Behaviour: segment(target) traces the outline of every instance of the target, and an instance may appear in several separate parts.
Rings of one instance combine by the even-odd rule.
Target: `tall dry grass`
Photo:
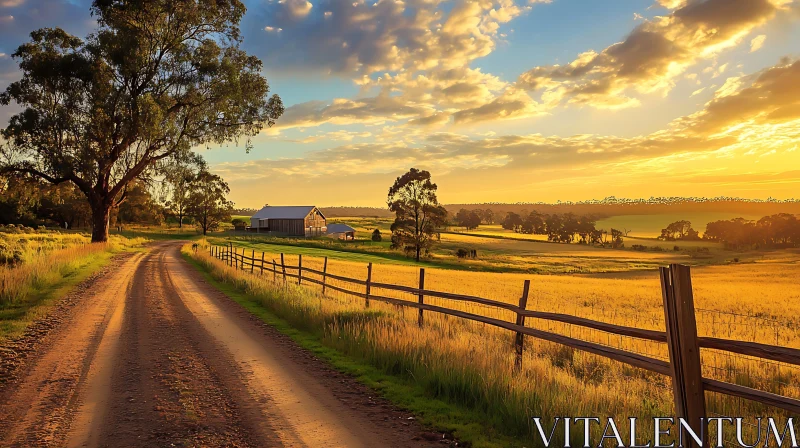
[[[404,310],[375,302],[365,311],[363,300],[332,292],[323,298],[314,284],[302,290],[272,274],[254,275],[227,266],[202,251],[194,256],[218,277],[253,295],[266,307],[299,328],[320,333],[325,343],[347,354],[366,360],[387,372],[409,378],[423,385],[432,395],[484,411],[500,429],[516,435],[531,435],[530,416],[614,416],[622,420],[630,416],[645,417],[673,415],[670,379],[565,347],[528,337],[521,375],[512,374],[511,334],[505,330],[426,312],[424,329],[416,327],[417,310]],[[533,279],[528,309],[570,314],[604,322],[664,331],[664,321],[659,281],[656,273],[629,275],[623,278],[560,276],[534,276],[427,269],[425,288],[479,296],[516,304],[525,278]],[[796,285],[800,267],[793,263],[764,263],[698,268],[693,273],[699,334],[800,348],[798,321],[800,306]],[[800,399],[800,371],[795,367],[703,350],[704,376],[741,384]],[[622,337],[565,324],[529,319],[526,325],[667,360],[666,345],[633,338]],[[709,415],[786,417],[784,412],[755,403],[708,393]],[[374,265],[372,281],[417,286],[418,270],[408,266]],[[427,297],[425,302],[511,321],[516,317],[512,313],[480,305]],[[330,259],[327,272],[365,280],[366,265]],[[373,288],[375,294],[416,301],[416,296]],[[322,270],[322,259],[303,257],[303,266]],[[360,286],[329,280],[329,284],[363,292]],[[298,265],[297,256],[285,256],[287,265]],[[265,260],[280,260],[280,254],[266,253]]]
[[[48,232],[31,234],[0,233],[0,249],[6,258],[4,263],[0,264],[0,306],[26,301],[33,291],[55,283],[64,277],[73,273],[86,263],[87,259],[106,252],[142,244],[144,240],[140,239],[133,240],[112,236],[108,243],[90,244],[89,236],[80,234],[64,234]]]

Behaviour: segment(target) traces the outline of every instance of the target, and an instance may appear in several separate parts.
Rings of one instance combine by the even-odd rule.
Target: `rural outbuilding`
[[[258,232],[270,232],[282,234],[289,236],[300,236],[311,237],[324,235],[327,229],[325,217],[316,206],[266,206],[251,217],[251,231]]]
[[[331,237],[336,238],[347,240],[353,240],[355,236],[355,229],[345,224],[331,224],[327,226],[327,235]]]

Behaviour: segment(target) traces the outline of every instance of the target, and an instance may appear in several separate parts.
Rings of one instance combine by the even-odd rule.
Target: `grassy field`
[[[653,238],[627,237],[624,248],[616,249],[577,244],[564,244],[542,241],[540,235],[525,235],[505,230],[497,226],[483,226],[470,232],[456,231],[443,232],[432,252],[420,265],[443,268],[487,272],[530,273],[618,273],[654,269],[659,266],[676,263],[698,266],[752,261],[774,256],[770,253],[754,251],[736,252],[726,250],[719,244],[705,241],[679,242],[665,242]],[[370,229],[388,227],[388,220],[358,218],[340,220],[355,227],[358,233],[356,241],[344,241],[327,238],[303,239],[260,236],[251,234],[216,234],[213,238],[214,244],[225,244],[229,241],[251,250],[281,252],[311,256],[326,256],[346,260],[356,258],[366,262],[411,265],[416,264],[412,259],[389,247],[390,232],[385,229],[383,242],[378,243],[369,241]],[[456,256],[459,249],[477,250],[478,258],[461,259]],[[634,246],[646,247],[637,251]]]
[[[65,295],[69,289],[88,277],[106,264],[114,253],[139,247],[146,241],[141,238],[131,239],[113,235],[107,244],[89,244],[89,235],[76,233],[48,232],[20,233],[0,232],[0,253],[4,261],[0,266],[0,341],[21,335],[30,323],[46,315],[57,300]]]
[[[624,420],[628,416],[649,417],[673,414],[669,379],[544,341],[527,338],[522,374],[512,375],[511,335],[505,331],[472,322],[426,313],[426,327],[416,328],[416,311],[404,311],[377,303],[365,311],[362,300],[335,294],[321,301],[317,289],[304,290],[272,284],[270,274],[262,277],[224,267],[202,252],[196,257],[219,278],[238,286],[292,325],[317,330],[325,346],[422,386],[429,397],[477,410],[490,430],[478,438],[475,446],[513,446],[492,443],[492,433],[519,439],[519,446],[526,446],[532,433],[529,416],[576,415],[608,415]],[[525,278],[533,281],[527,308],[569,314],[605,322],[664,331],[664,320],[658,274],[653,270],[614,275],[537,275],[430,269],[426,269],[426,288],[478,296],[516,304]],[[797,252],[786,252],[746,264],[696,267],[693,272],[699,335],[768,343],[800,349],[800,291],[795,287],[800,268]],[[703,350],[704,375],[800,399],[800,369]],[[665,345],[547,321],[532,319],[526,325],[663,359],[667,358]],[[726,415],[785,415],[778,411],[740,400],[708,394],[709,412]],[[415,286],[419,275],[415,265],[377,264],[373,266],[373,281]],[[428,303],[514,321],[510,312],[450,300],[426,298]],[[328,263],[328,272],[363,279],[367,271],[363,262],[336,258]],[[303,265],[321,270],[321,260],[304,253]],[[372,289],[377,294],[415,301],[399,292]],[[297,265],[297,256],[287,256],[287,263]],[[354,287],[330,281],[341,287]]]

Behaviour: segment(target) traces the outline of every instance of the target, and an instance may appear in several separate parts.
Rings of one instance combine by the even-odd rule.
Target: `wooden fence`
[[[703,377],[701,373],[700,348],[707,348],[794,365],[800,367],[800,350],[765,344],[709,337],[698,337],[697,332],[690,271],[688,266],[674,264],[660,269],[660,274],[666,326],[666,331],[649,330],[595,321],[571,315],[530,310],[526,309],[531,280],[525,280],[518,305],[472,296],[425,289],[425,269],[420,267],[418,288],[372,281],[372,263],[367,264],[367,277],[363,280],[327,273],[328,260],[325,256],[322,271],[303,266],[301,254],[297,266],[285,264],[284,254],[280,253],[280,262],[265,260],[264,252],[258,258],[253,250],[248,258],[245,250],[230,246],[210,246],[209,253],[232,267],[264,275],[271,274],[274,280],[296,280],[298,284],[315,284],[321,286],[323,295],[329,289],[364,299],[364,307],[369,307],[370,301],[378,301],[398,306],[418,309],[418,326],[424,326],[424,311],[439,313],[488,324],[514,332],[515,371],[521,369],[525,335],[570,347],[671,377],[675,402],[676,417],[686,418],[698,435],[701,416],[705,418],[705,390],[755,401],[760,403],[800,414],[800,400],[730,383]],[[664,343],[668,346],[670,362],[607,346],[525,326],[527,317],[569,324],[623,336]],[[517,315],[514,323],[499,319],[425,303],[426,296],[480,304],[510,311]],[[417,301],[405,300],[377,295],[372,292],[373,288],[405,292],[417,297]],[[329,278],[361,287],[364,292],[354,291],[327,283]],[[321,278],[308,277],[312,273]]]

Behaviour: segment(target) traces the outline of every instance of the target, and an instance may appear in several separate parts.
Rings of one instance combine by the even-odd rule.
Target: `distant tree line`
[[[726,246],[739,248],[748,247],[758,248],[763,247],[795,247],[800,245],[800,221],[795,214],[781,213],[764,217],[756,221],[739,218],[728,220],[721,220],[708,223],[704,235],[706,240],[724,243]]]
[[[576,242],[584,244],[601,245],[610,244],[615,247],[623,247],[623,231],[613,229],[609,232],[604,229],[595,228],[597,217],[593,215],[586,215],[580,216],[572,213],[556,214],[545,214],[534,211],[523,215],[512,212],[508,212],[501,223],[502,227],[507,230],[511,230],[523,234],[530,234],[547,235],[548,241],[563,243],[571,243]]]

